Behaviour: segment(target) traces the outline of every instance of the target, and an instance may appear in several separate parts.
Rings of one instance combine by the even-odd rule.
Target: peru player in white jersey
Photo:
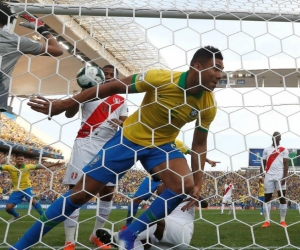
[[[287,149],[279,145],[280,144],[281,136],[279,132],[274,132],[272,139],[272,145],[264,149],[263,156],[263,168],[261,168],[261,173],[264,169],[265,173],[264,186],[265,199],[264,208],[265,221],[262,227],[265,228],[270,226],[270,219],[271,203],[272,195],[275,189],[277,190],[280,203],[280,223],[283,227],[287,227],[285,220],[287,210],[287,206],[285,197],[286,193],[286,183],[285,179],[288,173],[288,169],[289,153]]]
[[[227,183],[225,184],[223,196],[221,208],[221,214],[223,214],[225,206],[225,204],[228,204],[230,207],[229,213],[230,215],[233,209],[232,200],[232,192],[234,188],[234,185],[232,184],[230,179],[227,179],[226,181]]]
[[[142,250],[146,249],[150,250],[165,249],[170,249],[183,250],[188,249],[194,232],[195,206],[190,207],[187,211],[182,211],[184,206],[188,204],[189,200],[185,200],[174,209],[166,218],[159,221],[155,224],[139,234],[134,243],[134,250]],[[101,241],[107,244],[111,244],[111,231],[107,229],[102,228],[97,231],[97,235]],[[162,184],[157,187],[157,196],[165,190],[165,186],[166,185]],[[203,200],[203,196],[200,196],[201,206],[202,208],[206,208],[208,205],[207,201]]]
[[[85,103],[82,106],[82,119],[81,126],[73,146],[72,155],[63,183],[69,185],[71,190],[82,176],[82,168],[88,164],[100,150],[108,140],[112,138],[118,130],[118,126],[128,117],[128,109],[126,101],[122,96],[116,95],[105,98]],[[97,247],[110,248],[102,244],[95,235],[96,230],[103,226],[111,211],[113,194],[115,185],[108,183],[106,187],[100,192],[100,201],[94,229],[89,239],[91,243],[95,244]],[[79,214],[79,208],[65,221],[65,226],[66,244],[64,250],[71,250],[75,249],[75,235]],[[106,84],[109,84],[109,80],[114,79],[114,67],[111,65],[106,65],[103,69],[106,79]],[[66,111],[66,116],[69,118],[75,116],[79,110],[79,104],[77,107]]]

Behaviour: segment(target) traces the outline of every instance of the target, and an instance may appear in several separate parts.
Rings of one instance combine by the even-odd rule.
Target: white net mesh
[[[18,61],[10,78],[9,91],[9,112],[1,115],[1,157],[3,166],[16,164],[16,153],[25,153],[25,163],[41,164],[44,156],[49,164],[55,159],[64,158],[66,165],[33,172],[30,177],[35,192],[44,209],[69,189],[63,182],[67,164],[76,168],[70,172],[70,179],[75,180],[82,172],[71,154],[86,155],[86,165],[92,158],[93,151],[98,151],[104,145],[90,138],[81,145],[73,145],[84,114],[77,114],[70,118],[61,115],[55,116],[50,120],[44,115],[33,111],[27,106],[28,98],[37,94],[48,98],[66,99],[81,91],[76,81],[76,74],[81,67],[91,65],[104,66],[111,63],[119,72],[119,79],[151,69],[163,68],[175,72],[188,70],[193,55],[201,47],[211,45],[220,49],[224,57],[224,72],[214,92],[217,103],[217,114],[209,129],[207,143],[207,158],[220,162],[215,165],[208,160],[204,168],[202,194],[208,203],[208,209],[193,208],[187,212],[182,212],[180,206],[165,220],[163,238],[153,229],[160,229],[161,224],[147,229],[138,239],[145,239],[152,249],[299,249],[299,168],[300,164],[299,129],[299,80],[300,74],[298,70],[300,33],[299,16],[300,6],[298,1],[225,0],[213,1],[142,1],[60,1],[41,0],[9,3],[16,14],[26,13],[35,15],[44,22],[63,50],[63,56],[32,56],[25,53]],[[125,224],[128,215],[135,218],[134,194],[147,174],[138,161],[117,184],[113,200],[113,211],[107,219],[108,211],[97,195],[81,209],[79,219],[72,217],[69,221],[69,235],[65,236],[63,223],[46,236],[38,240],[38,244],[33,249],[64,249],[65,242],[75,243],[77,249],[91,249],[100,245],[91,246],[89,241],[96,242],[89,236],[95,234],[95,226],[102,226],[116,232]],[[287,214],[285,220],[287,228],[280,224],[284,219],[284,208],[280,205],[282,193],[273,192],[270,212],[265,209],[266,215],[270,215],[271,228],[261,228],[265,219],[261,207],[259,188],[259,167],[262,162],[262,150],[272,144],[272,134],[278,130],[283,138],[281,144],[288,149],[289,169],[286,179]],[[0,216],[1,248],[12,246],[38,218],[37,213],[31,210],[30,202],[22,202],[15,208],[22,218],[14,220],[5,211],[12,191],[11,180],[6,168],[2,166],[0,197]],[[44,44],[44,38],[37,32],[19,26],[20,18],[9,28],[18,36],[32,39]],[[195,124],[190,123],[180,128],[179,139],[191,149]],[[130,114],[137,110],[141,111],[142,94],[124,94]],[[175,108],[169,110],[169,118],[165,125],[172,125],[172,112],[188,103],[177,103]],[[147,208],[155,197],[154,193],[150,199],[139,204],[138,209]],[[228,187],[227,179],[234,185],[231,196],[223,197]],[[1,60],[9,54],[1,50]],[[187,162],[191,166],[191,156],[186,154]],[[144,249],[144,241],[138,242],[140,249]],[[5,73],[0,61],[2,77]],[[174,173],[174,181],[180,174]],[[137,198],[145,198],[138,193]],[[107,192],[103,197],[109,198]],[[128,205],[131,210],[127,213]]]

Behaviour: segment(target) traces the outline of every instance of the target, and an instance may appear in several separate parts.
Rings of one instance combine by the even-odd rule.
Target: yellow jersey
[[[176,147],[184,154],[188,154],[190,151],[190,149],[181,141],[177,139],[176,138],[175,143]]]
[[[259,191],[259,195],[257,196],[261,197],[264,196],[264,183],[259,183],[258,186]]]
[[[13,183],[14,191],[23,190],[32,187],[30,179],[30,171],[33,170],[37,169],[37,165],[31,164],[23,164],[20,168],[10,165],[4,165],[0,166],[0,170],[5,171],[6,171],[9,173]],[[19,181],[20,178],[20,183]]]
[[[241,203],[245,203],[245,197],[246,199],[245,195],[240,195],[239,198]]]
[[[123,125],[123,132],[125,137],[136,144],[147,147],[159,146],[168,143],[174,142],[180,130],[185,124],[196,120],[196,126],[200,131],[207,132],[211,123],[215,117],[217,108],[213,92],[203,91],[196,95],[190,95],[185,93],[186,89],[186,78],[189,72],[172,72],[168,70],[149,70],[148,72],[132,75],[132,90],[137,93],[146,92],[143,100],[138,110],[126,119]]]

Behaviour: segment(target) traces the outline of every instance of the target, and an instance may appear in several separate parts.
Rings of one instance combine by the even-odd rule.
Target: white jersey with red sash
[[[94,139],[101,138],[101,140],[105,140],[106,133],[101,133],[102,129],[106,130],[107,129],[112,130],[112,128],[107,121],[114,118],[118,120],[120,116],[128,116],[128,110],[127,103],[123,97],[118,95],[114,95],[105,99],[101,99],[96,101],[88,102],[82,105],[82,120],[81,127],[78,132],[77,138],[85,138],[90,136]]]
[[[283,160],[285,158],[289,158],[289,153],[287,149],[281,146],[278,146],[276,149],[274,146],[270,146],[270,147],[265,148],[263,152],[263,160],[266,160],[266,164],[265,169],[266,173],[270,174],[283,175],[283,171],[284,167]]]
[[[234,189],[234,185],[230,183],[229,185],[227,184],[225,184],[224,198],[225,197],[231,197],[232,195],[232,190]]]

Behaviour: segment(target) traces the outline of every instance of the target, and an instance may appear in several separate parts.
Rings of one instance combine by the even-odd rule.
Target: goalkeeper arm
[[[43,46],[41,52],[41,53],[45,53],[42,55],[51,55],[56,57],[61,55],[63,54],[63,50],[57,41],[52,35],[42,21],[35,17],[31,15],[25,14],[20,15],[20,17],[26,22],[21,22],[20,25],[29,29],[37,31],[39,33],[45,38],[46,42]]]

